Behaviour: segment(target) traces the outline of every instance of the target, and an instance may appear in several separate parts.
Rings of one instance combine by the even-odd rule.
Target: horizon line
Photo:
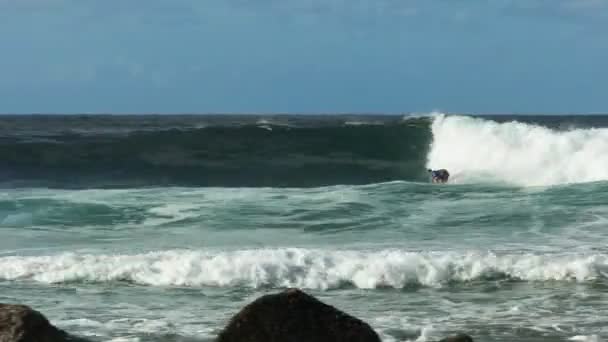
[[[430,111],[428,112],[326,112],[68,112],[64,113],[56,112],[41,112],[19,113],[0,113],[0,116],[48,116],[61,115],[65,116],[69,115],[80,116],[131,116],[140,115],[157,116],[170,115],[193,116],[216,116],[220,115],[233,116],[253,116],[257,115],[276,116],[323,116],[327,115],[342,116],[374,115],[379,116],[429,116],[434,114],[457,115],[501,115],[524,116],[534,116],[553,115],[557,116],[578,115],[608,115],[608,112],[511,112],[458,112]]]

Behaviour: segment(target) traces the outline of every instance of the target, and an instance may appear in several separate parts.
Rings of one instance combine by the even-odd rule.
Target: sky
[[[435,111],[454,113],[608,113],[608,0],[164,0],[0,0],[0,113],[421,113]]]

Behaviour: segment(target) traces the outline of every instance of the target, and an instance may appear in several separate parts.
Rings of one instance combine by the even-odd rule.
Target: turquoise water
[[[430,340],[455,331],[466,331],[482,341],[507,341],[515,339],[534,341],[565,340],[581,335],[590,340],[606,333],[601,313],[608,308],[607,287],[608,257],[606,222],[608,215],[608,184],[603,182],[555,187],[521,187],[486,185],[434,185],[401,181],[361,186],[337,186],[317,188],[161,188],[118,190],[71,190],[23,189],[5,190],[0,197],[1,239],[0,276],[3,288],[0,301],[30,304],[48,315],[54,323],[70,331],[101,340],[210,340],[233,313],[257,296],[287,287],[299,286],[327,302],[368,321],[387,341]]]

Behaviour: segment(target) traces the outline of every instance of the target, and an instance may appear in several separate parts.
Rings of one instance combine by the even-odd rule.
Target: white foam
[[[608,180],[608,129],[577,129],[560,132],[543,127],[516,122],[501,123],[472,117],[437,115],[432,124],[433,141],[427,162],[427,167],[435,169],[444,168],[450,171],[452,179],[456,182],[471,182],[487,179],[525,186],[540,186]]]
[[[591,342],[600,342],[603,340],[596,335],[588,335],[590,336],[582,335],[578,335],[570,338],[568,339],[572,341]]]
[[[78,282],[105,282],[124,281],[153,286],[214,286],[218,287],[245,286],[256,288],[268,286],[277,287],[297,287],[322,290],[341,287],[346,283],[364,289],[383,287],[401,288],[413,285],[440,286],[448,282],[460,282],[507,277],[527,281],[574,281],[583,282],[607,277],[608,255],[603,254],[585,255],[578,254],[546,255],[518,254],[505,255],[471,252],[466,253],[446,252],[421,253],[398,250],[363,251],[336,251],[296,248],[279,248],[230,251],[194,251],[174,250],[128,255],[102,255],[69,253],[45,256],[16,256],[0,257],[0,280],[27,280],[45,283]]]
[[[117,338],[110,339],[109,342],[139,342],[141,338],[137,337],[115,337]]]
[[[156,226],[171,223],[196,217],[200,213],[196,212],[200,209],[200,204],[184,203],[170,203],[166,204],[163,204],[159,206],[148,209],[148,212],[154,216],[146,218],[142,225],[149,226]]]
[[[434,328],[431,324],[430,326],[426,326],[421,329],[420,336],[414,341],[417,342],[425,342],[431,340],[432,340],[432,336],[434,331]]]
[[[52,321],[53,324],[71,331],[77,331],[81,335],[100,338],[107,341],[112,336],[120,335],[112,340],[119,341],[123,340],[130,341],[139,337],[129,335],[152,334],[174,334],[186,337],[209,338],[214,337],[214,328],[204,323],[198,322],[195,323],[187,322],[192,320],[191,313],[186,313],[180,312],[177,316],[174,311],[168,311],[165,317],[159,318],[144,318],[136,317],[141,313],[135,312],[121,313],[130,316],[100,321],[84,318]]]

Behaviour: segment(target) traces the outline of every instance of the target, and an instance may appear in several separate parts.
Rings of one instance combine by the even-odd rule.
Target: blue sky
[[[381,112],[392,113],[441,111],[471,113],[608,112],[608,0],[206,0],[0,0],[0,113],[139,113],[204,113],[215,112],[268,113]]]

